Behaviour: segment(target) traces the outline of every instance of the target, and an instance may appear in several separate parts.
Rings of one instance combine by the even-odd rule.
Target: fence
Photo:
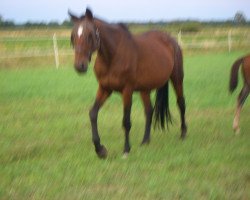
[[[30,65],[39,65],[42,63],[56,66],[57,69],[60,66],[69,64],[69,60],[72,65],[73,51],[70,45],[69,37],[70,33],[70,30],[32,30],[26,31],[0,31],[0,67],[7,67],[12,65],[15,59],[15,65],[25,65],[28,61]],[[197,50],[221,50],[231,52],[232,50],[245,49],[250,49],[250,31],[249,27],[244,29],[233,29],[221,30],[219,29],[207,30],[196,33],[182,33],[181,31],[171,34],[177,38],[179,43],[186,52]]]
[[[69,39],[70,31],[61,29],[51,30],[42,29],[32,30],[25,30],[15,31],[0,31],[0,67],[25,66],[39,66],[44,65],[48,66],[52,65],[57,67],[69,64],[69,60],[72,56],[73,52],[70,46]]]
[[[182,47],[183,48],[188,48],[186,49],[193,48],[207,48],[222,47],[226,47],[228,48],[228,52],[231,52],[232,48],[232,32],[233,31],[229,30],[227,36],[227,40],[218,42],[217,40],[216,45],[214,40],[197,42],[186,43],[182,41],[182,33],[180,30],[177,36],[178,40],[178,42]],[[250,46],[250,41],[249,44]]]
[[[184,49],[203,49],[208,50],[221,49],[226,50],[229,52],[233,51],[231,50],[245,49],[249,49],[250,45],[250,30],[234,30],[230,29],[228,30],[220,31],[216,31],[210,32],[212,31],[203,32],[195,34],[196,33],[190,33],[192,34],[186,33],[182,34],[181,30],[177,35],[178,41],[178,42],[182,47]]]

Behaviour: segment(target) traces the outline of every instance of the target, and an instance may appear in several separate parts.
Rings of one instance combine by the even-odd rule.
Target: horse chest
[[[121,78],[111,75],[106,75],[108,76],[99,77],[98,81],[100,85],[104,88],[111,90],[117,91],[121,91],[124,87],[125,83],[126,82],[121,79]]]
[[[107,67],[96,65],[95,68],[95,73],[98,81],[100,85],[104,88],[111,90],[117,91],[121,91],[126,85],[126,83],[131,82],[127,80],[131,80],[130,69],[129,67],[111,66]]]
[[[116,73],[112,71],[105,71],[99,72],[101,71],[95,71],[97,79],[100,85],[104,88],[109,89],[107,90],[121,91],[123,88],[125,84],[125,77],[121,76],[121,75]]]

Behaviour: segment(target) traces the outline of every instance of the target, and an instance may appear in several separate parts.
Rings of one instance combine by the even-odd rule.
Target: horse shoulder
[[[106,74],[108,73],[108,67],[104,61],[98,56],[97,56],[94,66],[94,71],[97,78],[98,80],[102,77],[107,75]]]
[[[134,79],[132,71],[133,71],[131,65],[128,63],[121,62],[119,61],[115,61],[110,65],[105,64],[102,60],[97,58],[96,61],[94,68],[95,74],[97,79],[99,83],[102,87],[112,91],[122,91],[125,86],[129,83],[129,84],[133,85]]]

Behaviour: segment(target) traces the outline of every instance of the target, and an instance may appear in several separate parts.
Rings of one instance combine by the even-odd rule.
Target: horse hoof
[[[130,153],[126,152],[125,152],[122,157],[122,159],[127,159],[128,158],[128,154]]]
[[[185,129],[182,129],[181,136],[180,138],[183,140],[186,138],[187,128],[183,128]]]
[[[148,145],[150,143],[150,139],[146,139],[148,140],[143,140],[141,143],[141,145]]]
[[[239,135],[240,133],[240,128],[236,128],[234,129],[235,135]]]
[[[184,140],[186,137],[186,132],[182,132],[181,135],[180,139]]]
[[[101,145],[101,146],[100,150],[96,152],[99,158],[104,159],[107,157],[107,148],[106,150],[105,146]]]

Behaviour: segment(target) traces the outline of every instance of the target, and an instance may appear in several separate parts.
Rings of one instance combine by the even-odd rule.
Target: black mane
[[[129,29],[127,25],[123,23],[118,23],[119,26],[123,29],[127,31],[129,31]]]
[[[121,29],[122,27],[122,31],[123,30],[127,33],[130,38],[132,35],[127,25],[123,23],[119,23],[117,24]]]

